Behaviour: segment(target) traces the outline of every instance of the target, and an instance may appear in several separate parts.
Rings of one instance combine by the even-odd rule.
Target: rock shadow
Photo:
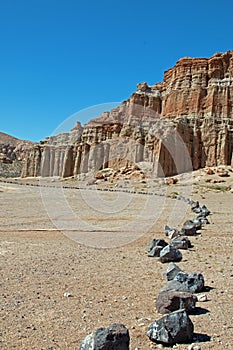
[[[211,341],[211,337],[209,335],[200,333],[194,333],[193,340],[197,342],[207,342]]]
[[[203,292],[208,292],[215,289],[214,287],[206,286],[205,285],[202,291]]]
[[[195,307],[190,313],[190,315],[194,315],[194,316],[207,314],[207,313],[211,312],[209,310],[201,307]]]

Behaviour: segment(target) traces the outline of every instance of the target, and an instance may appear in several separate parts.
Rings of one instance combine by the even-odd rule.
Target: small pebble
[[[197,295],[197,300],[200,302],[204,302],[208,300],[207,295],[205,294],[200,294],[202,295]]]

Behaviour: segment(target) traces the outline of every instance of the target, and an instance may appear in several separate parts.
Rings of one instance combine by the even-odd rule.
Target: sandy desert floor
[[[1,299],[0,315],[1,319],[0,346],[2,350],[39,350],[76,349],[84,336],[100,327],[104,327],[116,322],[125,324],[129,330],[131,339],[131,349],[156,349],[161,347],[151,343],[145,334],[150,323],[161,316],[155,311],[155,301],[161,287],[166,284],[161,275],[168,265],[160,263],[156,258],[148,258],[145,249],[152,238],[166,238],[163,229],[168,220],[176,222],[178,226],[187,218],[195,217],[188,206],[179,217],[181,206],[168,195],[183,190],[175,185],[169,186],[164,190],[161,185],[153,189],[159,193],[165,193],[165,197],[125,193],[120,196],[113,192],[98,192],[98,197],[91,195],[95,190],[78,190],[66,188],[62,192],[51,188],[45,188],[41,198],[40,188],[36,186],[26,186],[25,180],[20,180],[23,185],[0,182],[1,211],[0,226],[0,291]],[[198,302],[197,314],[190,316],[194,324],[194,329],[202,349],[232,349],[233,345],[233,224],[233,193],[216,187],[210,188],[197,177],[190,189],[192,199],[197,199],[211,210],[210,225],[206,225],[199,236],[190,237],[194,247],[187,251],[183,251],[183,260],[178,264],[185,272],[202,272],[205,278],[207,302]],[[172,347],[176,349],[188,349],[187,343]],[[63,296],[66,292],[70,293],[70,297]],[[31,184],[37,184],[36,180],[31,180]],[[73,213],[66,211],[71,208]],[[232,183],[232,177],[227,181]],[[185,182],[183,189],[187,189]]]

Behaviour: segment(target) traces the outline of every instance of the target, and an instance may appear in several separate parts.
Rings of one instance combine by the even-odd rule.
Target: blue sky
[[[222,2],[215,0],[176,0],[165,1],[147,0],[89,0],[0,0],[0,130],[22,139],[38,141],[50,135],[68,117],[81,110],[98,104],[121,101],[127,98],[135,89],[137,83],[144,81],[153,84],[163,79],[163,72],[174,65],[177,60],[183,56],[200,57],[208,57],[217,52],[222,52],[233,49],[232,17],[233,9],[233,0],[226,0]],[[78,114],[83,124],[92,116],[93,108],[90,113]]]

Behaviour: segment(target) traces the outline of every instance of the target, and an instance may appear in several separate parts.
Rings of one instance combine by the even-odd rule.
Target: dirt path
[[[175,200],[166,198],[159,216],[144,235],[124,246],[114,246],[110,249],[91,248],[73,241],[54,227],[41,200],[39,188],[27,186],[1,184],[0,255],[1,265],[1,349],[34,350],[76,349],[82,338],[90,332],[102,326],[107,326],[116,321],[124,324],[129,328],[131,339],[131,349],[139,348],[145,350],[159,347],[151,344],[145,335],[148,326],[152,321],[162,316],[155,311],[154,302],[160,289],[165,282],[161,276],[166,266],[152,258],[148,258],[145,252],[145,246],[153,238],[164,238],[163,228],[174,207]],[[201,191],[196,188],[192,197],[206,204],[211,210],[211,224],[207,225],[200,236],[191,238],[194,247],[188,251],[184,251],[180,267],[188,272],[202,272],[207,286],[211,287],[208,293],[208,302],[198,304],[200,314],[191,316],[197,334],[210,336],[210,340],[201,343],[202,349],[232,349],[233,337],[233,278],[232,265],[233,239],[232,218],[233,194],[228,192]],[[123,229],[125,220],[129,220],[144,204],[145,199],[143,195],[135,195],[130,203],[118,214],[104,222],[105,227],[111,228],[114,223],[116,237]],[[73,209],[80,213],[87,223],[94,220],[94,225],[103,225],[103,218],[97,213],[83,210],[81,194],[67,189],[65,195]],[[149,205],[158,210],[158,197],[154,196]],[[105,193],[105,202],[115,200],[114,193]],[[177,345],[176,349],[187,349],[189,345]],[[64,297],[65,292],[71,293],[72,297]],[[193,217],[189,210],[186,217]],[[125,193],[125,197],[133,195]]]

